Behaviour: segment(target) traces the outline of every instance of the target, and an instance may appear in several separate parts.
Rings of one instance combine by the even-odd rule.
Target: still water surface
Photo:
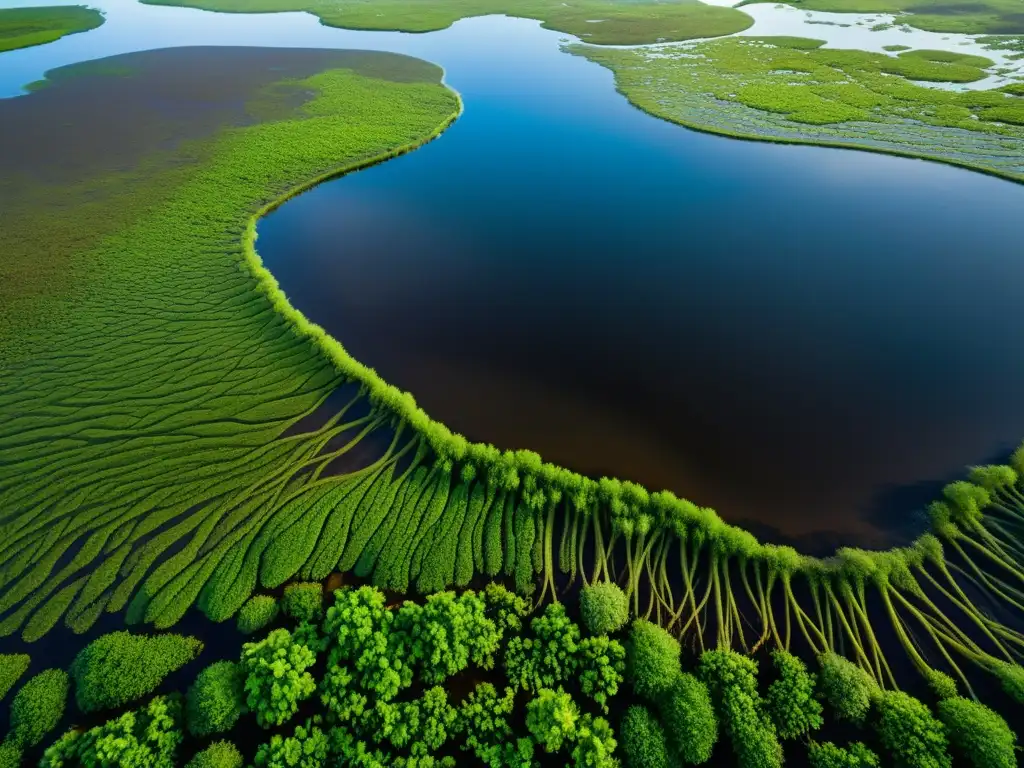
[[[417,55],[445,66],[447,82],[463,94],[467,112],[443,137],[412,154],[321,186],[286,204],[260,224],[258,249],[296,306],[394,384],[411,391],[428,412],[473,439],[536,450],[548,459],[591,474],[612,474],[676,492],[781,541],[796,538],[807,551],[824,551],[838,543],[885,544],[911,535],[918,510],[944,478],[1011,449],[1024,434],[1021,286],[1024,273],[1018,221],[1024,208],[1024,187],[940,165],[847,151],[740,142],[687,131],[639,113],[617,94],[609,71],[560,51],[561,34],[540,29],[536,22],[494,17],[464,21],[432,34],[362,33],[324,28],[308,15],[231,16],[100,0],[109,22],[101,29],[0,58],[0,95],[11,96],[51,67],[133,50],[193,44],[374,48]]]

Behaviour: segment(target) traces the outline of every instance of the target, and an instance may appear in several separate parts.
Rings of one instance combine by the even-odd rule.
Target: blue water
[[[12,95],[51,67],[133,50],[199,44],[378,48],[417,55],[445,66],[447,82],[464,95],[466,113],[443,137],[412,154],[321,186],[286,204],[260,224],[258,249],[294,304],[390,381],[412,392],[427,411],[473,439],[536,450],[546,458],[591,474],[612,474],[681,494],[783,541],[798,537],[803,548],[827,550],[837,542],[883,544],[909,536],[919,522],[913,513],[964,466],[1004,454],[1024,436],[1024,411],[1016,397],[1024,384],[1020,298],[1024,271],[1017,220],[1024,209],[1024,187],[932,163],[837,150],[742,142],[697,133],[648,117],[616,94],[610,72],[559,50],[560,35],[529,21],[494,17],[470,20],[433,34],[362,33],[324,28],[308,15],[237,16],[99,0],[109,23],[95,31],[0,57],[0,95]]]

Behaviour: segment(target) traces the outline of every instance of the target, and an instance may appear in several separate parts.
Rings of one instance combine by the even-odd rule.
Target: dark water
[[[609,71],[558,51],[555,36],[527,22],[506,22],[505,34],[466,40],[433,56],[466,100],[466,114],[441,139],[410,155],[329,183],[286,204],[260,224],[258,249],[294,304],[393,384],[412,392],[428,412],[474,440],[539,451],[545,458],[587,473],[607,473],[678,493],[780,537],[802,537],[810,548],[845,542],[881,544],[909,536],[917,522],[911,514],[933,495],[939,482],[1013,447],[1024,434],[1021,290],[1024,267],[1019,237],[1024,187],[935,164],[845,151],[740,142],[694,133],[644,115],[615,93]]]

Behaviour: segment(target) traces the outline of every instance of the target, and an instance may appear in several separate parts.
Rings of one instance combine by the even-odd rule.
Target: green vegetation
[[[901,14],[897,21],[923,30],[948,33],[1011,35],[1024,32],[1024,17],[1019,4],[1013,0],[972,0],[965,2],[958,0],[790,0],[789,4],[803,10],[860,13],[882,13]],[[747,0],[747,2],[763,2],[767,0]]]
[[[315,685],[312,675],[307,671],[315,661],[315,654],[308,646],[295,642],[287,629],[275,629],[264,639],[256,643],[248,643],[243,647],[241,670],[245,677],[246,706],[256,713],[257,721],[263,727],[280,725],[290,719],[298,710],[299,704],[314,693]]]
[[[22,751],[20,747],[12,741],[5,741],[0,744],[0,768],[20,768],[22,761]]]
[[[619,732],[622,749],[628,768],[668,768],[669,762],[665,732],[660,723],[645,706],[631,706],[626,712],[621,721]]]
[[[285,614],[299,622],[311,622],[318,621],[322,618],[323,610],[323,597],[322,586],[318,583],[298,583],[289,585],[285,588],[281,604],[282,609]]]
[[[0,700],[2,700],[27,670],[30,664],[31,658],[26,654],[0,654]]]
[[[897,44],[888,45],[882,46],[883,50],[891,52],[895,52],[906,51],[910,50],[910,46],[908,46]]]
[[[1016,736],[1004,719],[991,709],[975,701],[959,697],[952,697],[940,701],[937,708],[938,718],[945,725],[953,754],[965,764],[969,764],[977,768],[1012,768],[1017,765],[1016,752]]]
[[[899,691],[888,691],[880,696],[878,705],[879,711],[877,731],[886,754],[897,768],[949,768],[951,761],[948,751],[948,740],[942,723],[934,717],[923,703],[907,694]]]
[[[83,6],[48,6],[46,7],[12,8],[0,9],[0,52],[40,45],[56,41],[67,35],[87,31],[99,27],[104,21],[104,17],[99,11]]]
[[[193,735],[201,737],[230,730],[247,710],[245,692],[245,673],[240,665],[229,661],[220,661],[212,664],[200,672],[192,686],[188,690],[186,700],[186,720],[188,729]]]
[[[277,618],[280,609],[276,598],[269,595],[256,595],[251,598],[242,606],[237,615],[236,622],[238,630],[244,634],[252,634],[265,628]]]
[[[855,742],[847,748],[840,747],[830,742],[820,743],[811,740],[808,749],[809,761],[812,768],[879,768],[880,762],[877,755],[860,742]]]
[[[709,760],[719,734],[719,726],[707,685],[690,674],[680,674],[666,691],[659,695],[659,708],[667,735],[670,757],[676,762],[693,765],[702,764]]]
[[[69,691],[70,683],[67,673],[58,669],[50,669],[42,672],[30,679],[18,692],[11,705],[10,739],[23,748],[31,747],[40,743],[45,736],[57,726],[63,716]]]
[[[807,143],[917,156],[967,167],[1019,181],[1024,177],[1024,102],[1001,90],[960,90],[922,86],[915,82],[966,83],[982,80],[993,62],[983,57],[942,51],[912,50],[893,56],[862,51],[821,48],[817,41],[788,38],[737,38],[659,49],[656,56],[639,49],[607,49],[574,45],[571,50],[613,70],[618,88],[634,105],[659,117],[697,129],[736,137],[790,143]]]
[[[662,628],[643,619],[637,619],[632,624],[627,645],[627,665],[636,695],[655,701],[681,676],[680,646],[678,640]]]
[[[629,603],[624,592],[616,584],[608,582],[599,582],[584,587],[580,594],[580,611],[584,625],[591,634],[604,634],[616,632],[626,624],[629,618]]]
[[[879,693],[877,685],[868,672],[833,651],[820,656],[821,671],[818,677],[820,695],[830,706],[838,718],[858,725],[864,722],[873,701]]]
[[[233,743],[225,741],[216,741],[204,750],[198,753],[186,764],[186,768],[242,768],[244,760]]]
[[[87,712],[119,707],[139,699],[155,690],[167,675],[193,660],[202,649],[203,644],[194,638],[173,634],[149,636],[120,631],[101,636],[88,645],[75,657],[70,670],[75,682],[76,701],[80,710]]]
[[[786,651],[777,650],[772,653],[773,662],[779,676],[769,687],[766,697],[766,709],[781,739],[799,738],[821,727],[823,723],[821,704],[815,698],[815,676],[810,674],[802,661]]]
[[[693,0],[574,0],[563,2],[556,0],[443,0],[425,5],[414,0],[360,0],[339,4],[323,0],[146,0],[152,4],[183,6],[226,12],[253,13],[288,11],[307,11],[316,15],[325,25],[353,29],[424,32],[446,28],[459,19],[476,16],[499,14],[540,20],[545,27],[575,35],[597,44],[635,44],[682,40],[731,34],[747,28],[754,22],[748,15],[730,8],[709,5]]]

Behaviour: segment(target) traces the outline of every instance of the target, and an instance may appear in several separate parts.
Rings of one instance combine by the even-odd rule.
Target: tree
[[[618,768],[619,764],[614,755],[617,743],[612,730],[608,722],[602,718],[592,716],[588,713],[583,715],[576,729],[575,744],[572,751],[572,755],[574,768]]]
[[[230,730],[247,710],[245,691],[245,673],[240,664],[228,661],[218,661],[202,670],[188,690],[186,700],[186,718],[189,731],[197,737],[201,737]]]
[[[946,727],[950,743],[955,755],[976,768],[1013,768],[1017,765],[1016,754],[1016,736],[1002,717],[992,710],[978,702],[959,697],[943,699],[938,705],[938,718]]]
[[[258,749],[254,761],[255,768],[324,768],[327,764],[329,752],[329,740],[327,735],[319,726],[319,720],[315,718],[296,727],[292,735],[287,737],[276,734],[272,736],[270,741],[261,745]]]
[[[173,696],[158,696],[140,710],[128,712],[104,724],[84,732],[70,731],[46,750],[39,764],[40,768],[106,768],[174,768],[178,765],[176,754],[182,738],[180,724],[182,712],[180,698]]]
[[[619,736],[627,768],[668,768],[669,762],[665,732],[661,725],[649,709],[643,706],[631,706],[625,713],[619,727]]]
[[[69,677],[63,670],[49,669],[38,674],[29,680],[18,692],[14,698],[11,706],[10,727],[12,740],[23,748],[31,747],[40,743],[45,735],[54,729],[59,723],[63,716],[69,689]]]
[[[22,764],[22,748],[12,740],[8,740],[0,743],[0,768],[19,768]]]
[[[692,675],[683,673],[679,675],[669,688],[661,695],[660,712],[667,736],[669,754],[673,762],[700,764],[709,760],[718,738],[718,720],[713,707],[709,690],[706,684]]]
[[[935,718],[923,703],[907,694],[899,691],[885,691],[878,699],[879,718],[875,728],[880,740],[896,768],[950,768],[951,762],[948,752],[948,741],[943,724]]]
[[[277,599],[269,595],[257,595],[252,597],[242,606],[237,615],[236,622],[238,630],[244,634],[252,634],[265,628],[276,619],[279,613],[279,607]]]
[[[10,690],[27,670],[30,664],[30,657],[26,654],[0,654],[0,701],[4,698]]]
[[[323,593],[321,585],[315,582],[309,583],[294,583],[285,587],[281,603],[281,607],[284,613],[298,622],[319,622],[323,617]]]
[[[608,711],[608,701],[616,695],[623,680],[625,650],[619,642],[604,635],[585,638],[579,642],[576,655],[577,677],[582,693],[590,697],[606,714]]]
[[[754,660],[729,650],[716,650],[703,652],[700,662],[700,676],[707,686],[725,732],[729,735],[733,750],[737,757],[740,768],[776,768],[782,764],[782,752],[775,729],[764,710],[764,703],[759,696],[756,677],[757,665]]]
[[[866,672],[851,662],[835,653],[830,652],[818,657],[821,668],[818,678],[818,684],[821,695],[834,711],[838,718],[858,725],[863,723],[871,706],[872,701],[879,692],[878,687]]]
[[[808,755],[811,768],[879,768],[880,763],[877,755],[860,742],[855,742],[848,748],[842,748],[830,742],[821,743],[811,740],[808,745]]]
[[[581,617],[584,625],[591,635],[601,635],[615,632],[625,626],[629,616],[629,604],[626,595],[618,585],[604,580],[585,587],[581,590],[579,600]]]
[[[772,653],[773,662],[780,676],[769,686],[766,697],[767,710],[781,738],[793,740],[821,727],[823,723],[821,704],[814,698],[815,690],[815,677],[807,671],[806,666],[801,660],[784,650],[777,650]]]
[[[446,742],[457,721],[457,711],[449,705],[446,691],[438,685],[427,690],[420,699],[396,704],[384,702],[378,703],[372,718],[377,738],[382,741],[388,741],[397,749],[408,748],[412,757],[424,757],[440,749]]]
[[[627,674],[637,695],[656,701],[681,674],[680,651],[679,642],[661,627],[642,619],[637,619],[632,624],[626,648]]]
[[[526,706],[526,720],[527,728],[534,739],[547,753],[555,753],[573,742],[576,736],[580,715],[579,709],[568,693],[561,689],[555,690],[544,688]]]
[[[278,629],[270,632],[265,639],[257,643],[244,644],[240,665],[245,675],[246,706],[256,713],[258,723],[264,728],[282,724],[292,717],[298,710],[298,703],[311,695],[316,687],[311,674],[306,670],[314,664],[315,656],[307,646],[295,643],[287,629]]]
[[[186,768],[242,768],[244,762],[241,754],[233,743],[226,741],[217,741],[212,743],[204,750],[198,753],[186,764]]]
[[[456,728],[464,737],[462,748],[471,752],[484,763],[492,768],[502,768],[505,747],[512,739],[512,730],[508,720],[514,708],[515,691],[509,687],[505,689],[503,696],[499,697],[495,688],[489,683],[479,683],[459,707]]]
[[[104,709],[118,707],[138,699],[155,690],[168,674],[175,671],[196,657],[204,645],[194,638],[173,634],[150,636],[118,631],[97,638],[78,653],[70,668],[75,684],[76,699],[79,709],[86,713]]]
[[[544,613],[530,622],[535,638],[516,636],[509,641],[505,656],[505,666],[510,683],[524,689],[537,692],[544,688],[552,688],[568,680],[579,669],[578,646],[580,639],[580,631],[578,626],[568,618],[563,605],[556,603],[547,604]]]
[[[490,583],[484,589],[483,596],[487,615],[494,623],[502,638],[509,634],[517,634],[521,632],[523,627],[523,619],[529,614],[530,606],[525,599],[509,590],[500,584]]]

